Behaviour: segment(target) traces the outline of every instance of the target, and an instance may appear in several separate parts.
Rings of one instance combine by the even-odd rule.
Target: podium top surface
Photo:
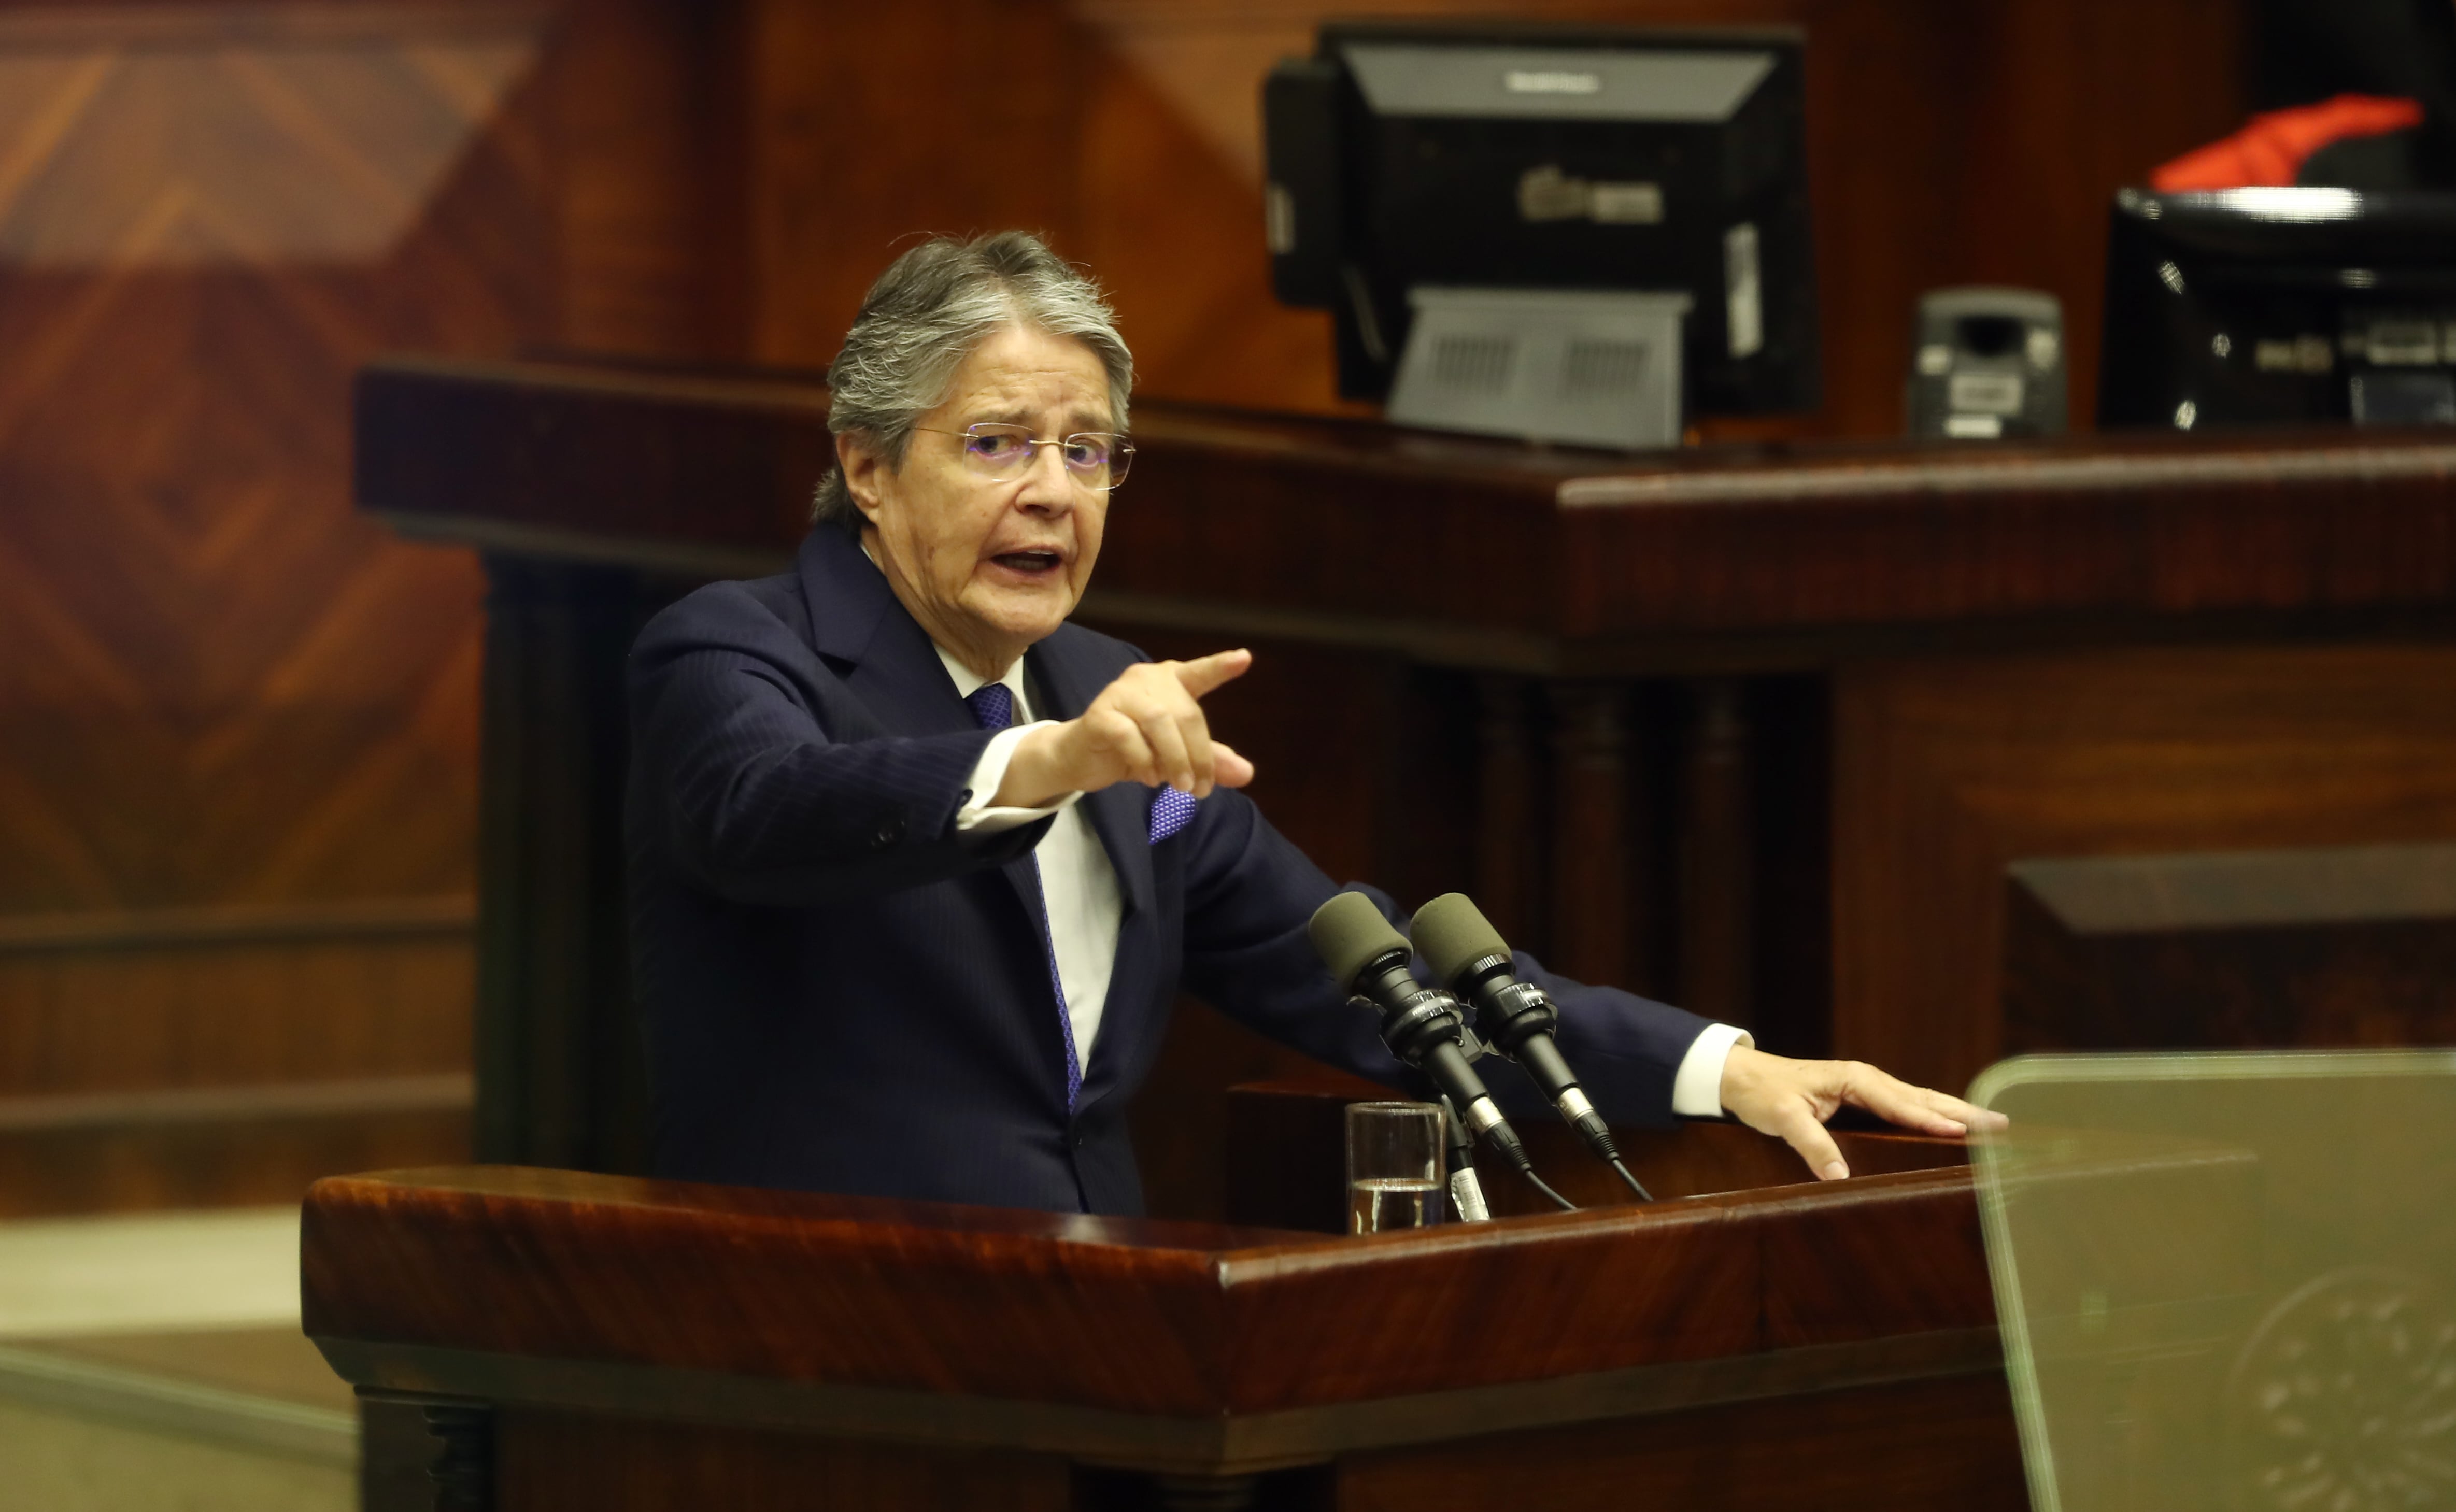
[[[1734,445],[1627,455],[1411,431],[1373,421],[1242,412],[1146,400],[1135,406],[1136,475],[1115,499],[1087,617],[1397,646],[1442,663],[1563,669],[1616,641],[1989,622],[2440,608],[2456,600],[2456,432],[2335,429],[2289,433],[2135,434],[1979,445],[1908,441]],[[397,358],[360,372],[356,418],[358,501],[406,532],[507,553],[631,563],[705,577],[776,571],[806,529],[811,489],[832,460],[825,388],[809,374]]]
[[[974,1441],[1035,1440],[1191,1464],[1293,1462],[1333,1441],[1386,1441],[1509,1419],[1545,1421],[1880,1379],[1992,1369],[1998,1356],[1969,1172],[1953,1167],[1354,1238],[1202,1224],[1088,1217],[506,1168],[460,1168],[325,1179],[307,1197],[301,1248],[305,1328],[345,1377],[360,1387],[573,1402],[629,1412],[767,1392],[765,1411],[814,1413],[821,1423],[886,1418]]]

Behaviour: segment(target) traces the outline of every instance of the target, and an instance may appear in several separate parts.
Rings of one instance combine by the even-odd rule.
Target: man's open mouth
[[[997,555],[993,560],[1001,565],[1015,571],[1031,574],[1054,572],[1063,563],[1060,555],[1054,551],[1028,550]]]

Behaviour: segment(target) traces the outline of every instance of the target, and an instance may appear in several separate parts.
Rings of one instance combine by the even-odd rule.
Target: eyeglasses
[[[1113,433],[1095,432],[1075,433],[1054,440],[1033,438],[1029,427],[1013,424],[983,422],[956,431],[923,426],[914,429],[956,437],[963,440],[962,457],[969,469],[984,476],[1007,480],[1028,471],[1040,446],[1056,446],[1067,474],[1079,483],[1093,489],[1114,489],[1125,480],[1135,450],[1131,442]]]

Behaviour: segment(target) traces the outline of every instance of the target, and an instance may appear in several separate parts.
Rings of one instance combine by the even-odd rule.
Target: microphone
[[[1431,900],[1416,912],[1408,931],[1441,980],[1476,1010],[1478,1032],[1486,1043],[1521,1065],[1596,1155],[1611,1165],[1643,1200],[1653,1200],[1622,1161],[1604,1119],[1594,1109],[1557,1046],[1558,1011],[1540,988],[1517,977],[1510,949],[1471,900],[1455,891]]]
[[[1465,1026],[1457,999],[1445,991],[1422,987],[1407,970],[1414,950],[1365,895],[1342,891],[1317,909],[1308,926],[1310,939],[1337,983],[1357,1003],[1380,1014],[1382,1038],[1397,1059],[1426,1073],[1455,1107],[1467,1129],[1483,1138],[1559,1206],[1575,1209],[1536,1176],[1530,1157],[1465,1058],[1462,1044]]]

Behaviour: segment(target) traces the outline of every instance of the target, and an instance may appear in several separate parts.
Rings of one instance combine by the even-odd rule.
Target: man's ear
[[[836,455],[849,496],[866,520],[875,525],[877,513],[882,504],[881,484],[884,478],[892,472],[885,458],[857,434],[844,433],[834,438]]]

